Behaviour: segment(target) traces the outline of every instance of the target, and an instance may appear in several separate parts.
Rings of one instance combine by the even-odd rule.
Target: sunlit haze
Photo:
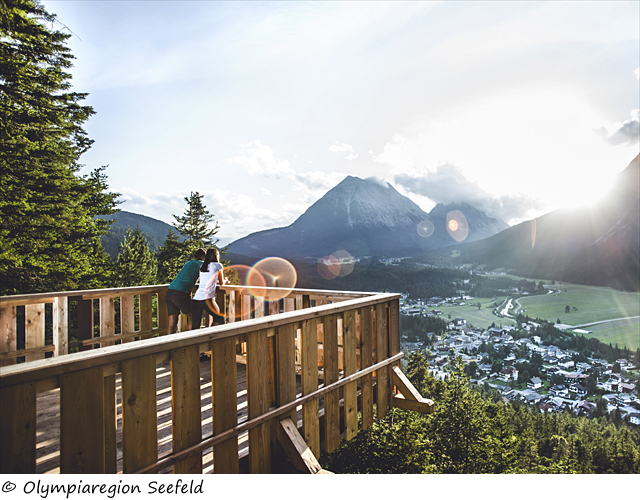
[[[558,208],[590,203],[605,193],[621,170],[638,154],[640,93],[640,2],[542,2],[98,2],[44,1],[44,5],[75,35],[67,42],[77,58],[72,73],[75,90],[86,93],[96,113],[85,126],[95,145],[81,158],[87,170],[106,165],[110,189],[122,193],[120,208],[169,222],[187,206],[182,198],[198,190],[221,227],[218,236],[224,244],[253,232],[289,224],[347,175],[385,180],[428,212],[436,203],[465,202],[512,225]]]

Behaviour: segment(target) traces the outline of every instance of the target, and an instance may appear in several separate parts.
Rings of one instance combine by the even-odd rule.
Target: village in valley
[[[401,346],[406,355],[414,351],[424,351],[429,361],[430,373],[441,380],[447,376],[449,363],[460,356],[471,382],[491,391],[505,402],[533,406],[545,413],[570,411],[575,416],[600,416],[607,413],[626,422],[632,427],[640,427],[640,401],[638,397],[638,379],[637,354],[612,361],[596,356],[587,356],[575,349],[559,347],[544,331],[554,330],[560,334],[568,325],[543,324],[531,321],[502,326],[500,319],[505,316],[513,320],[507,309],[498,308],[494,310],[497,323],[488,328],[475,327],[463,319],[447,314],[447,307],[468,304],[473,297],[462,294],[456,297],[433,297],[421,300],[412,299],[403,293],[401,304],[401,317],[403,322],[418,321],[422,318],[441,318],[446,326],[445,331],[417,333],[403,331]],[[567,344],[561,340],[558,344]]]

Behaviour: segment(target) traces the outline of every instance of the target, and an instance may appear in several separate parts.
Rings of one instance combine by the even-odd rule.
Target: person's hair
[[[219,251],[215,248],[210,248],[206,251],[206,255],[200,270],[201,271],[206,273],[209,269],[209,262],[219,262]]]
[[[205,258],[206,253],[204,249],[202,247],[195,252],[195,259],[198,260],[202,258]]]

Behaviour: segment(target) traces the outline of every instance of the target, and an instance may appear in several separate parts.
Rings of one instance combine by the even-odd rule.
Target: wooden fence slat
[[[385,303],[376,305],[376,335],[377,339],[376,362],[380,362],[388,357],[388,330],[387,309]],[[389,402],[389,372],[387,367],[377,370],[376,376],[377,392],[377,418],[381,419],[385,417],[387,413]]]
[[[399,305],[399,299],[395,299],[390,302],[389,307],[389,355],[393,356],[401,351],[400,342],[400,328]]]
[[[155,462],[158,456],[157,433],[157,398],[156,367],[155,354],[143,357],[122,361],[122,441],[123,473],[131,473]]]
[[[361,349],[361,369],[367,368],[373,364],[372,353],[373,337],[371,308],[367,306],[360,310],[360,325],[362,346]],[[361,379],[362,419],[362,429],[364,430],[370,427],[373,423],[373,381],[372,374],[368,374]]]
[[[355,310],[344,312],[343,336],[344,340],[344,375],[348,376],[356,373],[356,339],[355,316]],[[357,406],[357,381],[354,381],[344,386],[344,402],[345,440],[349,440],[356,436],[358,429]]]
[[[248,415],[249,419],[255,418],[268,411],[269,407],[269,382],[268,371],[269,367],[268,352],[268,341],[266,329],[247,334],[247,366],[246,364]],[[270,423],[266,422],[249,430],[249,455],[250,469],[252,473],[265,474],[270,474],[270,450],[271,446],[270,439]]]
[[[34,384],[26,383],[4,388],[0,393],[1,402],[0,407],[0,474],[6,474],[23,473],[36,474],[36,394]]]
[[[86,300],[77,300],[77,310],[78,340],[87,340],[93,338],[93,299],[88,299]],[[79,347],[79,351],[84,351],[93,349],[93,345],[88,345]]]
[[[236,345],[235,338],[227,338],[211,342],[212,356],[212,375],[213,429],[214,435],[220,434],[237,426],[237,386]],[[237,439],[234,437],[214,446],[214,473],[239,473],[238,445]]]
[[[80,474],[84,473],[97,474],[105,474],[105,439],[104,416],[104,379],[101,366],[60,375],[60,471],[64,474]]]
[[[121,333],[131,333],[135,331],[135,312],[134,303],[135,297],[132,295],[129,295],[120,297],[120,309],[121,329]],[[123,343],[132,342],[135,338],[126,338],[122,340]]]
[[[236,322],[236,293],[233,289],[226,292],[229,299],[228,302],[228,317],[227,321],[230,323]]]
[[[57,297],[53,303],[53,341],[56,346],[56,350],[54,352],[54,356],[60,356],[68,354],[69,344],[68,311],[68,297]]]
[[[162,290],[157,293],[157,322],[160,335],[166,335],[167,331],[168,323],[168,318],[167,305],[165,301],[166,290]]]
[[[301,346],[302,384],[302,394],[305,395],[314,392],[318,389],[318,352],[317,335],[318,319],[315,318],[302,322]],[[302,405],[303,429],[303,436],[307,444],[312,452],[316,457],[320,457],[320,434],[318,413],[319,409],[318,399],[315,399]]]
[[[199,352],[197,344],[184,348],[171,350],[172,427],[173,453],[179,452],[202,441],[200,375]],[[202,474],[202,458],[201,454],[197,454],[175,464],[172,471],[177,474]]]
[[[295,346],[295,332],[293,324],[289,324],[276,328],[277,384],[277,405],[280,406],[295,400],[296,396]],[[296,420],[296,413],[293,409],[289,414],[282,415],[281,419],[290,418],[294,421]]]
[[[105,473],[112,474],[117,473],[117,413],[116,390],[116,379],[115,375],[104,377],[104,420],[105,450]]]
[[[254,317],[256,318],[260,318],[265,316],[264,311],[265,313],[265,302],[263,297],[256,296],[253,300],[254,300],[255,310]]]
[[[152,306],[153,296],[150,292],[145,294],[141,294],[139,298],[139,329],[142,331],[151,330],[153,326]],[[142,338],[147,338],[151,337],[151,335],[147,335]]]
[[[324,316],[324,341],[323,345],[324,359],[324,380],[326,386],[338,381],[339,374],[338,369],[338,349],[337,326],[337,315]],[[337,389],[327,393],[324,397],[324,402],[325,446],[326,452],[330,453],[334,451],[339,447],[340,441],[340,417],[339,390]]]
[[[114,300],[113,296],[108,298],[99,298],[100,318],[100,337],[109,336],[115,336],[115,308]],[[115,342],[108,341],[101,343],[100,347],[105,346],[114,345]]]
[[[0,308],[0,354],[17,351],[17,319],[16,306],[8,306]],[[15,358],[6,359],[0,360],[0,366],[7,366],[17,363]]]
[[[44,304],[31,304],[25,306],[25,349],[30,348],[45,346],[45,323]],[[25,356],[25,360],[27,362],[45,358],[44,353]]]

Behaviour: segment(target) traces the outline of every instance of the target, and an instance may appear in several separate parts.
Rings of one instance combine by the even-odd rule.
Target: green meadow
[[[459,318],[467,320],[467,324],[482,328],[489,328],[494,321],[496,325],[515,325],[516,322],[507,318],[499,318],[492,313],[493,309],[494,300],[485,298],[475,298],[463,306],[442,306],[434,308],[425,308],[429,311],[439,308],[442,312],[442,317],[447,319],[450,314],[452,319]],[[507,297],[498,297],[496,301],[499,306]],[[476,305],[479,301],[481,304],[481,309],[479,310]]]
[[[540,318],[555,322],[559,319],[561,323],[576,326],[607,320],[640,316],[640,294],[636,293],[613,290],[608,288],[569,284],[558,284],[551,286],[560,293],[518,298],[523,308],[519,311],[533,318]],[[635,319],[589,326],[582,328],[593,332],[590,336],[595,337],[603,342],[635,349],[640,348],[640,322]],[[571,312],[565,312],[568,305]]]

